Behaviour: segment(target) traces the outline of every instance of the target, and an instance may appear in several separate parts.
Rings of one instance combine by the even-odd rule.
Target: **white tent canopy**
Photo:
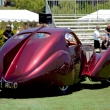
[[[98,20],[96,19],[101,20],[107,21],[110,20],[110,10],[99,10],[97,11],[92,13],[82,17],[83,18],[79,18],[78,21],[85,21],[83,20],[87,21],[85,20],[93,21]]]
[[[33,21],[38,22],[39,20],[39,14],[37,14],[33,12],[26,10],[0,10],[0,22],[4,21],[5,22],[11,21],[12,22],[16,22],[14,21],[18,22],[22,22],[21,21],[25,22],[29,21],[32,22]]]

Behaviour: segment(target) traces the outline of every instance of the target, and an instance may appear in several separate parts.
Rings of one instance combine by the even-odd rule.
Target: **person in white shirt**
[[[94,47],[95,49],[99,48],[100,53],[101,52],[100,41],[100,40],[102,37],[99,32],[100,26],[96,26],[96,30],[94,32]]]

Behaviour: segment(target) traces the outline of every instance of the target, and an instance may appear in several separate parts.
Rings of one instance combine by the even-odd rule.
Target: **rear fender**
[[[110,48],[108,48],[105,52],[97,53],[98,54],[94,53],[91,57],[90,59],[87,63],[87,60],[84,61],[83,68],[81,75],[83,76],[84,75],[89,77],[94,80],[97,80],[108,79],[110,75],[109,69],[110,71]]]
[[[70,61],[70,57],[67,51],[61,50],[60,50],[56,52],[51,56],[44,62],[38,67],[33,71],[26,76],[21,78],[22,79],[17,80],[21,82],[24,81],[22,82],[29,80],[33,78],[35,78],[42,75],[49,74],[50,76],[54,76],[57,71],[58,71],[59,67],[65,63],[65,62],[69,62]],[[61,60],[60,65],[58,62],[61,57],[62,58],[62,62]],[[62,57],[63,56],[65,57]]]
[[[99,79],[108,79],[110,76],[110,48],[109,48],[104,52],[100,53],[96,55],[96,60],[98,57],[99,61],[98,59],[96,64],[97,65],[95,65],[93,70],[91,74],[92,77],[96,79],[96,78]]]

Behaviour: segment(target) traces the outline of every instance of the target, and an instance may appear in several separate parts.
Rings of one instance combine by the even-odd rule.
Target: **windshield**
[[[46,33],[36,33],[33,38],[41,39],[50,37],[50,34]]]
[[[21,34],[14,37],[14,39],[23,39],[29,36],[31,33],[27,33],[29,34]]]

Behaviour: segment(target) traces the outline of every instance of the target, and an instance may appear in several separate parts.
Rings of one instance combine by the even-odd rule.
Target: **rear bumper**
[[[25,81],[22,80],[22,81],[19,80],[18,82],[17,80],[15,81],[11,80],[13,81],[9,80],[9,81],[6,80],[2,77],[0,80],[0,89],[15,89],[22,88],[20,89],[31,88],[36,88],[47,87],[53,84],[52,80],[51,80],[48,78],[44,77],[40,76],[42,77],[33,78],[29,80]]]
[[[16,82],[7,81],[2,77],[0,81],[0,89],[17,89],[18,87],[18,83]]]

